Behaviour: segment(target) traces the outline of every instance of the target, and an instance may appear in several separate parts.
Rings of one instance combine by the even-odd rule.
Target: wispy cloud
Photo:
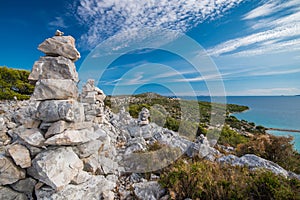
[[[275,12],[276,12],[277,8],[275,3],[271,2],[272,3],[267,3],[263,5],[256,8],[245,15],[243,19],[245,20],[254,19],[260,17],[267,16]]]
[[[280,0],[270,0],[245,15],[242,20],[247,20],[251,24],[252,34],[226,41],[208,50],[209,55],[218,56],[226,54],[229,54],[237,56],[250,56],[259,54],[272,53],[285,52],[299,50],[300,47],[299,40],[294,38],[300,36],[300,10],[299,8],[300,2],[297,0],[284,1]],[[275,16],[272,15],[277,13],[281,13]],[[264,19],[258,20],[259,17]]]
[[[244,0],[207,0],[203,1],[193,0],[149,0],[145,1],[137,0],[105,0],[101,1],[95,0],[80,0],[76,8],[77,20],[88,27],[88,31],[81,38],[89,48],[95,47],[98,43],[119,32],[126,30],[130,33],[131,30],[137,29],[141,29],[144,27],[159,27],[184,32],[206,20],[212,20],[221,16],[227,11],[241,3]]]
[[[50,24],[47,24],[51,27],[56,29],[61,28],[66,28],[68,27],[65,23],[64,19],[61,17],[55,17],[55,20],[54,20],[48,23]]]

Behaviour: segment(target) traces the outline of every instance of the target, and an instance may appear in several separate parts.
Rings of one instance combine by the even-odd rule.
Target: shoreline
[[[300,130],[291,129],[287,129],[275,128],[266,128],[266,130],[278,131],[285,132],[293,132],[300,133]]]

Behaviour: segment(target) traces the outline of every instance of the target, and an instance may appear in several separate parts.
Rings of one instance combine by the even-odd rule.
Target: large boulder
[[[67,79],[63,80],[55,79],[40,79],[36,84],[33,94],[31,97],[31,100],[39,100],[37,101],[46,100],[60,100],[73,99],[77,99],[78,97],[78,89],[76,84],[73,80]]]
[[[44,56],[46,57],[41,57],[39,60],[34,63],[32,70],[28,78],[29,80],[33,81],[37,81],[41,79],[69,79],[78,82],[78,76],[74,63],[68,59],[62,56],[56,57]]]
[[[38,179],[42,182],[50,186],[54,189],[58,190],[69,184],[72,180],[83,168],[83,163],[73,151],[71,148],[59,148],[57,149],[45,151],[39,154],[34,158],[32,162],[32,166],[29,171],[32,176]]]
[[[108,194],[114,194],[111,192],[116,186],[116,177],[114,176],[107,176],[106,178],[103,176],[91,176],[91,178],[87,181],[81,184],[77,185],[70,184],[65,187],[61,190],[60,191],[50,190],[49,188],[45,187],[36,190],[36,193],[37,199],[42,200],[50,200],[48,199],[63,200],[69,199],[76,200],[80,200],[84,199],[91,200],[96,200],[100,199],[107,200],[113,200],[115,196],[107,195]]]
[[[16,144],[9,147],[8,150],[9,155],[13,158],[14,162],[22,168],[27,168],[31,166],[31,162],[30,153],[28,149],[22,145],[18,144]]]
[[[234,155],[223,156],[217,160],[218,162],[223,163],[229,164],[235,166],[246,166],[253,170],[258,169],[266,169],[271,171],[276,174],[281,175],[285,177],[287,177],[289,176],[289,172],[284,169],[277,164],[273,162],[262,158],[252,154],[247,154],[241,157],[238,157]]]
[[[21,169],[14,164],[12,160],[2,155],[0,155],[0,185],[5,185],[14,183],[21,179],[24,179],[25,177],[25,171]]]
[[[47,55],[52,56],[62,56],[71,60],[74,61],[78,60],[80,58],[80,54],[77,50],[75,46],[75,39],[71,36],[54,36],[54,37],[46,39],[44,42],[39,45],[38,49],[43,52]]]
[[[26,200],[28,199],[25,194],[20,193],[13,190],[7,187],[0,186],[0,199],[3,200]]]
[[[84,110],[83,105],[74,100],[53,100],[51,101],[47,101],[41,102],[38,108],[37,112],[36,117],[44,122],[53,122],[61,120],[63,120],[71,122],[77,122],[84,121]]]

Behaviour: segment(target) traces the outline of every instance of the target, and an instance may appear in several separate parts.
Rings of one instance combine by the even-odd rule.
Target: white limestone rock
[[[104,143],[100,140],[94,140],[92,141],[78,145],[73,147],[74,152],[81,158],[84,158],[88,157],[97,152],[104,146]]]
[[[5,121],[3,117],[1,115],[0,117],[0,130],[1,132],[4,128],[5,130]]]
[[[44,144],[45,139],[40,130],[36,128],[30,129],[25,128],[24,126],[21,126],[17,128],[14,133],[20,138],[28,144],[33,146],[36,147],[42,147]]]
[[[14,183],[21,179],[24,179],[25,177],[25,171],[14,164],[12,160],[0,154],[0,185],[5,185]]]
[[[46,57],[41,57],[39,60],[34,63],[32,70],[28,78],[29,80],[33,81],[37,81],[43,79],[69,79],[75,81],[73,82],[78,82],[78,75],[76,71],[76,67],[72,61],[62,56],[56,57],[44,56]]]
[[[36,117],[44,122],[53,122],[61,120],[64,120],[70,122],[80,122],[84,121],[84,110],[83,105],[74,100],[51,100],[49,101],[44,101],[40,103],[36,116]]]
[[[79,130],[91,128],[93,125],[93,123],[91,122],[84,122],[72,123],[61,120],[56,122],[55,122],[51,124],[47,131],[45,135],[46,138],[48,138],[57,134],[61,133],[66,130],[68,129],[75,130]]]
[[[241,157],[238,157],[234,155],[230,155],[221,157],[222,158],[217,159],[218,162],[223,163],[229,164],[235,166],[246,166],[251,169],[253,170],[262,168],[265,169],[269,170],[278,175],[281,175],[285,177],[289,177],[289,172],[284,169],[277,164],[273,162],[262,158],[252,154],[247,154]]]
[[[75,46],[75,39],[71,36],[54,36],[54,37],[46,39],[45,41],[38,46],[38,49],[43,52],[47,55],[52,56],[62,56],[71,60],[74,61],[78,60],[80,58],[80,54],[77,50]]]
[[[83,168],[83,163],[73,151],[71,148],[57,148],[57,149],[45,151],[37,155],[32,161],[31,174],[42,182],[48,185],[54,189],[58,190],[62,189],[72,181]]]
[[[103,130],[99,129],[95,131],[94,128],[88,128],[90,129],[76,130],[67,130],[62,133],[54,135],[53,137],[48,138],[45,142],[46,145],[76,145],[86,143],[97,139],[103,135],[106,134]]]
[[[134,192],[138,199],[149,200],[157,200],[165,194],[165,190],[161,187],[159,183],[155,181],[151,181],[147,182],[136,183],[132,186],[134,187]]]
[[[83,86],[82,91],[81,98],[81,102],[85,103],[96,104],[94,103],[99,102],[101,103],[105,100],[106,96],[103,91],[94,85],[94,81],[95,82],[93,79],[89,79],[85,85]]]
[[[31,100],[35,100],[39,101],[44,100],[58,100],[77,99],[78,97],[78,89],[76,84],[77,83],[72,80],[67,79],[63,80],[53,79],[40,79],[36,84],[34,91],[31,97]]]
[[[84,169],[87,171],[92,173],[93,174],[100,174],[102,175],[113,174],[117,171],[119,166],[117,162],[112,159],[113,158],[106,157],[102,155],[101,155],[94,154],[87,158],[85,158],[83,159],[84,165]]]
[[[31,166],[31,161],[30,154],[28,149],[22,145],[18,144],[15,144],[11,146],[7,150],[9,154],[13,159],[16,164],[22,168],[27,168]]]
[[[113,190],[116,186],[116,182],[107,178],[103,176],[92,176],[89,180],[81,184],[77,185],[70,184],[64,187],[62,190],[58,191],[52,190],[46,187],[42,187],[42,188],[36,190],[36,193],[37,199],[42,200],[50,200],[48,199],[63,200],[69,199],[76,200],[80,200],[84,199],[91,200],[97,200],[101,199],[106,200],[112,200],[108,198],[107,198],[106,194]]]

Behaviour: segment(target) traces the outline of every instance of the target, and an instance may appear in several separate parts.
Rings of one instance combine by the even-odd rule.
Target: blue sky
[[[14,68],[31,69],[34,62],[44,55],[37,50],[37,46],[45,39],[52,36],[57,28],[66,33],[75,37],[78,49],[83,57],[76,63],[82,82],[89,76],[98,80],[100,88],[108,94],[126,93],[152,91],[164,94],[189,95],[291,95],[300,94],[300,0],[163,0],[78,0],[24,1],[12,0],[8,1],[0,0],[0,66],[6,66]],[[112,62],[105,66],[106,54],[117,55]],[[191,48],[191,41],[198,43],[198,47]],[[166,50],[165,45],[173,46]],[[186,42],[181,42],[184,35]],[[127,53],[128,48],[133,51]]]

